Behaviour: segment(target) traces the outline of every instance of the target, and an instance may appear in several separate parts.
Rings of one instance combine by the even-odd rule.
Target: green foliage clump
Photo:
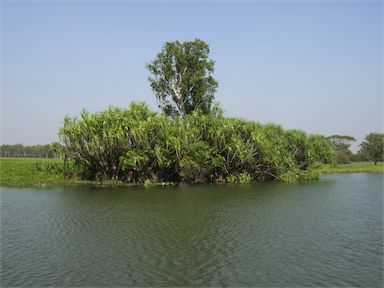
[[[177,41],[173,42],[166,42],[162,50],[153,61],[146,65],[152,76],[148,79],[158,101],[159,106],[166,115],[171,116],[179,115],[184,116],[198,110],[204,114],[211,114],[213,107],[214,94],[218,86],[218,82],[211,76],[214,71],[214,61],[209,59],[209,46],[203,41],[199,39],[192,41],[181,42]]]
[[[359,155],[360,153],[362,159],[370,161],[374,161],[375,165],[376,165],[378,161],[384,161],[384,134],[382,133],[371,133],[366,136],[364,140],[360,145],[361,149],[360,148]]]
[[[61,165],[61,163],[52,162],[44,161],[39,161],[35,163],[35,168],[37,172],[42,172],[52,174],[61,174],[64,172],[63,169],[63,165]]]
[[[308,136],[304,132],[296,130],[283,130],[280,126],[272,124],[264,125],[247,120],[225,118],[220,115],[208,115],[195,112],[184,117],[170,118],[162,114],[153,113],[144,103],[132,103],[128,109],[110,108],[104,111],[92,114],[82,111],[80,119],[66,117],[59,134],[63,144],[66,157],[73,160],[80,177],[91,180],[103,180],[112,179],[124,182],[134,183],[184,182],[191,183],[214,182],[225,182],[246,183],[270,180],[296,181],[314,178],[317,161],[328,162],[333,161],[333,152],[325,137],[314,135]]]
[[[330,142],[331,146],[334,150],[336,157],[336,162],[340,164],[347,164],[351,163],[352,160],[354,160],[354,156],[350,149],[351,144],[357,140],[354,137],[346,135],[333,135],[328,137],[327,138],[329,142]]]

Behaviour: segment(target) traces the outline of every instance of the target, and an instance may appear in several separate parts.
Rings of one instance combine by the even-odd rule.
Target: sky
[[[328,136],[338,134],[355,136],[358,145],[369,132],[383,132],[383,1],[333,1],[329,0],[305,1],[149,1],[58,0],[46,1],[1,0],[1,144],[47,144],[58,140],[57,133],[66,115],[77,117],[83,108],[94,113],[110,106],[126,107],[133,101],[145,101],[153,110],[158,110],[156,100],[147,79],[150,75],[144,64],[153,60],[167,41],[189,41],[199,37],[210,46],[210,58],[216,61],[214,76],[220,83],[215,97],[228,117],[238,117],[265,123],[277,123],[288,129],[300,129],[306,132]]]

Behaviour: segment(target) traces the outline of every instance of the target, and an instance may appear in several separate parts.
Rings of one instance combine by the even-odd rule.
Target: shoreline
[[[384,173],[384,163],[380,162],[376,164],[375,166],[373,162],[353,162],[349,164],[336,164],[336,165],[332,167],[331,165],[327,164],[321,165],[319,169],[320,169],[321,174],[325,174],[346,173]]]
[[[51,158],[8,158],[0,158],[0,187],[49,187],[72,186],[89,186],[108,187],[123,186],[121,187],[138,186],[149,187],[178,185],[178,183],[125,183],[112,180],[102,181],[96,181],[82,180],[74,178],[65,178],[61,169],[63,166],[63,160]],[[384,163],[381,162],[376,165],[372,162],[357,162],[349,164],[338,164],[334,166],[326,164],[318,166],[320,174],[355,173],[384,173]]]

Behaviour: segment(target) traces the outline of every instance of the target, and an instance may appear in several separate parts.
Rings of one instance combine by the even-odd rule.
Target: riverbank
[[[31,187],[61,186],[68,185],[104,185],[108,186],[123,185],[133,185],[131,184],[124,184],[119,182],[113,181],[94,182],[81,180],[74,178],[64,178],[64,165],[63,160],[59,159],[35,158],[0,158],[0,186]],[[323,165],[320,168],[321,173],[327,174],[330,173],[356,173],[361,172],[380,173],[384,173],[384,163],[381,162],[376,165],[372,162],[355,162],[357,163],[345,164],[339,164],[335,166]],[[167,185],[171,183],[163,183]]]
[[[0,186],[31,187],[59,186],[78,183],[78,181],[74,179],[65,179],[63,171],[64,165],[63,160],[59,159],[45,158],[5,158],[0,158]]]
[[[126,183],[110,180],[105,180],[101,182],[97,181],[91,181],[83,180],[73,177],[65,177],[64,172],[64,162],[62,159],[46,158],[24,158],[0,157],[0,186],[9,187],[41,187],[64,186],[90,185],[105,186],[131,186],[139,184]],[[156,183],[157,186],[173,185],[176,183]],[[145,182],[143,186],[153,186],[153,184]]]
[[[350,164],[338,164],[334,166],[328,165],[323,165],[320,167],[320,171],[325,174],[332,173],[365,173],[363,172],[372,173],[384,173],[384,162],[380,162],[376,164],[375,166],[373,162],[354,162]]]
[[[57,173],[48,173],[48,171],[43,171],[43,169],[38,167],[49,166],[62,166],[63,161],[59,159],[25,158],[0,158],[0,182],[1,186],[43,186],[48,185],[61,184],[65,180],[63,175],[61,172]]]

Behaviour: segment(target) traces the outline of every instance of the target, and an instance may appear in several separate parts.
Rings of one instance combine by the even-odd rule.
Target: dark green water
[[[346,174],[323,177],[321,181],[302,184],[268,184],[237,186],[186,186],[146,189],[141,187],[129,188],[94,188],[26,189],[1,188],[1,287],[18,286],[28,287],[43,286],[168,286],[272,286],[383,287],[383,174]]]

